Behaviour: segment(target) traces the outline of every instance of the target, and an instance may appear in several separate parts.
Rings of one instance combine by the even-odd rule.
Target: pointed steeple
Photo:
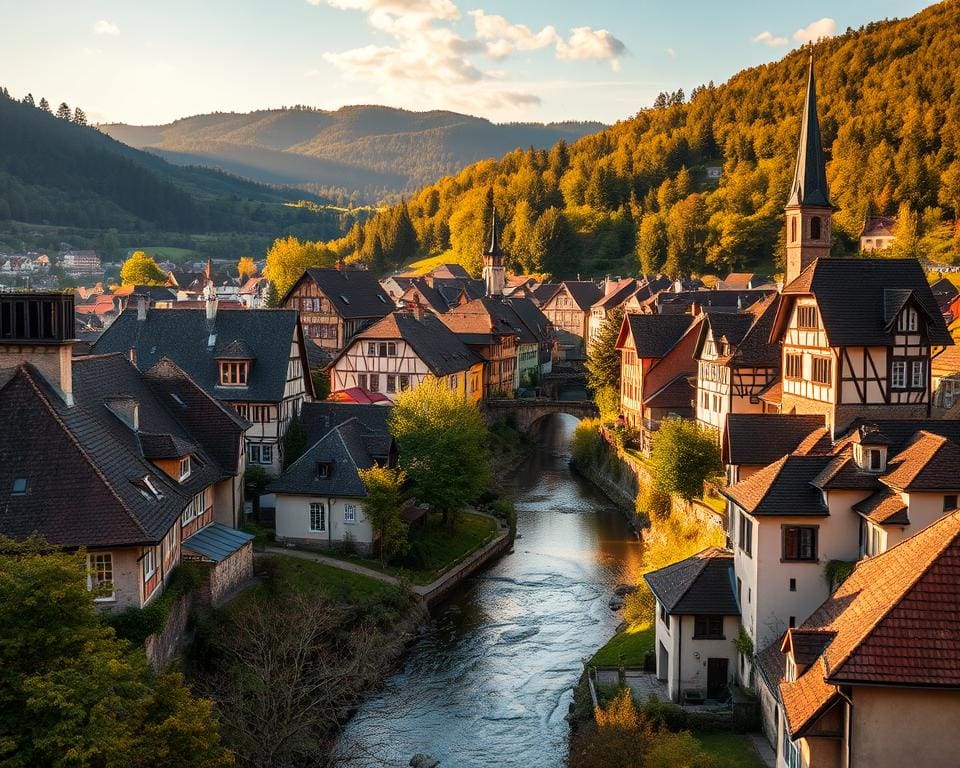
[[[495,207],[492,212],[491,230],[491,234],[488,246],[485,252],[485,262],[491,264],[491,266],[499,266],[498,262],[502,262],[502,251],[500,247],[498,233],[498,225]]]
[[[796,165],[788,206],[810,206],[831,207],[825,171],[825,160],[822,148],[816,98],[815,80],[813,66],[813,56],[811,52],[809,61],[807,86]]]
[[[488,199],[492,212],[490,241],[484,252],[484,261],[483,276],[485,283],[487,296],[502,296],[506,282],[502,251],[500,247],[498,235],[498,226],[496,210],[492,203],[492,188],[488,194]]]

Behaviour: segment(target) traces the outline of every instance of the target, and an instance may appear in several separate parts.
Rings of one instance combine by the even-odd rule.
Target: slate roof
[[[618,282],[613,290],[608,294],[604,295],[593,304],[593,307],[598,307],[608,310],[618,307],[637,291],[639,287],[637,280],[632,278],[628,278]]]
[[[884,553],[859,563],[855,570],[801,627],[802,631],[829,632],[834,636],[815,662],[794,682],[780,682],[779,691],[791,737],[801,736],[839,696],[837,685],[903,686],[960,689],[960,512],[953,512]]]
[[[683,373],[673,378],[666,384],[643,401],[644,406],[654,408],[691,409],[695,394],[695,388],[690,382],[690,375]]]
[[[693,315],[651,315],[627,314],[623,319],[632,337],[638,358],[662,358],[673,348],[695,322]],[[623,347],[618,344],[618,349]]]
[[[246,423],[238,420],[196,387],[168,360],[143,375],[122,355],[80,357],[73,360],[73,406],[68,406],[36,368],[26,364],[4,374],[0,388],[0,409],[4,414],[4,430],[0,435],[0,532],[18,539],[36,531],[52,543],[67,547],[103,547],[158,543],[199,491],[237,471],[236,455]],[[106,401],[113,398],[134,399],[139,405],[139,428],[149,436],[169,435],[171,445],[194,447],[190,477],[181,484],[154,466],[144,453],[140,435],[108,409]],[[12,494],[13,480],[27,479],[26,494]],[[160,496],[153,495],[143,478],[148,477]],[[206,422],[205,430],[196,428],[197,422]],[[170,394],[181,396],[182,406]]]
[[[351,419],[334,427],[311,447],[267,488],[267,493],[273,493],[335,497],[361,498],[366,496],[366,489],[358,473],[358,469],[368,469],[375,464],[363,436],[372,434],[356,419]],[[328,477],[319,477],[318,463],[329,464]]]
[[[228,401],[280,402],[284,397],[291,343],[299,323],[296,310],[260,309],[218,311],[212,326],[208,323],[204,309],[162,309],[149,311],[144,321],[138,321],[136,310],[128,309],[105,331],[94,346],[95,353],[127,353],[135,347],[138,366],[145,370],[166,356],[186,371],[194,381],[214,396]],[[225,350],[236,344],[243,344],[243,356],[253,360],[246,387],[220,387],[218,359]],[[305,386],[308,392],[312,391],[309,377],[305,375]],[[215,335],[213,347],[209,345],[211,335]],[[304,369],[310,368],[303,359]]]
[[[395,311],[355,336],[349,345],[333,360],[333,365],[356,344],[374,340],[403,339],[436,377],[467,370],[480,360],[457,335],[432,314],[425,314],[418,320],[411,312]]]
[[[226,559],[254,539],[253,535],[224,525],[218,522],[214,522],[204,527],[182,542],[182,547],[191,552],[218,563]]]
[[[533,293],[533,298],[541,307],[554,297],[561,287],[560,283],[542,283],[534,288]]]
[[[817,107],[813,60],[811,55],[809,66],[807,86],[804,105],[798,151],[793,180],[787,205],[831,207],[825,171],[825,157],[822,149]]]
[[[913,259],[853,258],[820,258],[807,267],[796,279],[783,289],[783,297],[771,335],[775,341],[786,322],[794,300],[797,295],[814,294],[830,346],[890,346],[893,342],[886,307],[900,295],[897,291],[912,291],[913,297],[928,318],[928,337],[931,344],[949,346],[953,342],[919,262]]]
[[[291,287],[280,302],[281,306],[285,306],[288,299],[303,280],[311,280],[330,302],[337,314],[346,319],[375,318],[384,316],[394,309],[394,304],[373,273],[365,270],[310,268]]]
[[[945,312],[949,309],[950,305],[960,293],[954,283],[947,278],[940,278],[931,284],[931,290],[941,312]]]
[[[602,297],[603,293],[597,284],[591,281],[563,281],[561,286],[566,289],[572,299],[579,309],[586,312]]]
[[[368,433],[389,437],[388,421],[392,413],[392,406],[365,404],[341,403],[328,401],[304,402],[301,407],[300,422],[308,436],[307,443],[313,445],[333,428],[354,418],[362,424]]]
[[[503,300],[514,312],[521,321],[539,342],[543,343],[552,341],[555,335],[550,321],[544,314],[533,299],[517,296],[512,296]]]
[[[813,481],[831,460],[829,456],[791,456],[785,456],[736,484],[719,490],[723,495],[730,499],[748,513],[756,516],[773,515],[796,516],[826,516],[828,512],[820,493],[813,485]]]
[[[399,299],[406,304],[414,303],[415,299],[419,300],[423,305],[438,313],[444,313],[449,310],[450,304],[446,298],[423,278],[415,278],[404,291]]]
[[[676,292],[662,291],[653,297],[652,302],[659,314],[681,314],[689,311],[694,304],[698,305],[701,310],[708,310],[737,312],[749,307],[758,301],[772,294],[774,290],[761,289],[740,291],[735,291],[720,289]]]
[[[727,417],[723,438],[722,450],[724,463],[738,465],[767,465],[786,455],[794,452],[801,443],[813,433],[824,430],[824,417],[819,415],[795,415],[730,413]]]
[[[735,593],[734,559],[731,551],[714,547],[704,550],[686,559],[643,575],[643,577],[662,606],[670,615],[705,615],[740,616],[740,608]]]
[[[871,216],[866,219],[860,233],[859,237],[889,236],[893,236],[896,222],[894,218],[886,216]]]

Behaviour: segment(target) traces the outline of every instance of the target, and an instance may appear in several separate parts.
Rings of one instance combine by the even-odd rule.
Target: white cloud
[[[619,57],[626,52],[626,45],[607,30],[595,30],[589,27],[572,28],[570,38],[566,41],[560,41],[557,46],[557,55],[559,59],[574,60],[609,60],[614,71],[619,71]]]
[[[776,36],[769,31],[764,31],[751,38],[752,42],[757,43],[764,43],[768,46],[773,47],[783,46],[788,44],[788,39],[781,36]]]
[[[558,44],[561,39],[554,26],[548,25],[535,34],[528,26],[521,24],[512,24],[504,16],[487,14],[482,10],[469,11],[474,20],[477,39],[492,41],[486,44],[486,52],[489,57],[496,59],[502,59],[517,50],[523,51],[539,49]]]
[[[102,54],[102,50],[100,48],[92,47],[84,47],[80,49],[83,56],[89,57],[93,57],[98,56]]]
[[[665,52],[670,58],[675,59],[677,54],[676,55],[676,51],[671,47],[665,48]]]
[[[116,36],[120,34],[120,29],[118,25],[107,20],[101,19],[96,22],[93,26],[93,30],[94,34]]]
[[[835,36],[836,32],[836,20],[826,17],[814,22],[807,26],[796,31],[793,36],[794,40],[804,43],[810,42],[814,42],[822,38]]]

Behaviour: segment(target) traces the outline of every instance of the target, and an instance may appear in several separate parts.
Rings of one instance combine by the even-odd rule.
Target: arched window
[[[796,242],[797,236],[797,218],[792,216],[791,221],[791,242]]]
[[[821,240],[821,219],[817,216],[813,216],[810,221],[810,236],[811,240]]]

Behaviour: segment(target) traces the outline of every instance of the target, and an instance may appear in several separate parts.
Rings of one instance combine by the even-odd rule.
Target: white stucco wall
[[[373,540],[373,530],[370,522],[365,516],[361,499],[349,498],[333,498],[276,494],[276,536],[278,541],[287,541],[320,547],[339,546],[350,540],[361,550],[369,549]],[[310,530],[310,503],[323,503],[327,512],[325,530],[321,531]],[[345,523],[345,512],[348,505],[354,505],[356,509],[356,523]]]

